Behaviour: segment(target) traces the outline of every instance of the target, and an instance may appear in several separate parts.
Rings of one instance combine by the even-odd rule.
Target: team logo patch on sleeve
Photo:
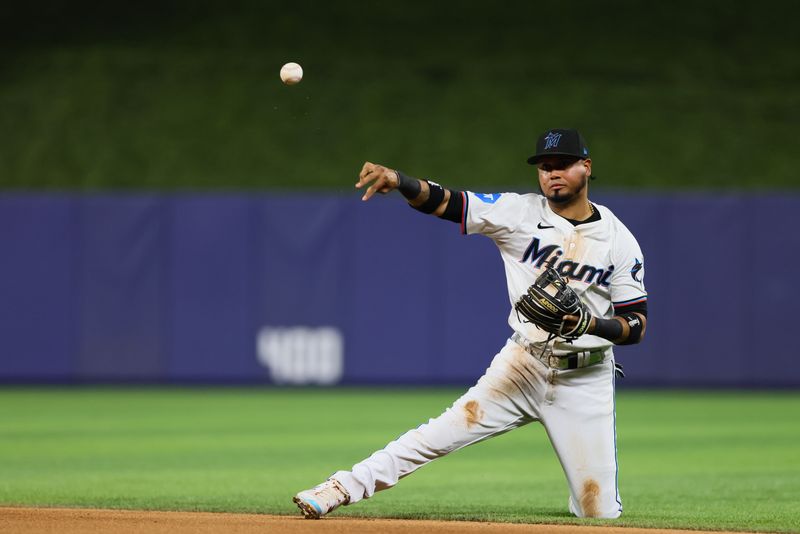
[[[638,282],[641,282],[641,279],[637,278],[637,277],[642,269],[643,268],[643,264],[637,259],[635,259],[635,263],[630,272],[633,279]]]
[[[502,193],[475,193],[476,197],[485,203],[494,204],[500,197]]]

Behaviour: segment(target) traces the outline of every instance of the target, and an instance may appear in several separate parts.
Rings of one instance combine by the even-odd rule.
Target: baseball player
[[[576,129],[552,129],[540,136],[529,163],[537,167],[540,194],[483,194],[447,189],[432,181],[413,179],[396,170],[366,162],[355,187],[368,186],[361,200],[369,200],[375,194],[398,190],[413,208],[459,224],[463,234],[482,234],[494,240],[503,259],[512,309],[507,320],[513,332],[476,384],[439,416],[407,432],[347,471],[338,471],[322,484],[297,494],[293,500],[306,518],[319,518],[342,505],[353,504],[393,485],[424,465],[451,452],[533,422],[543,424],[564,471],[569,489],[568,509],[577,517],[618,518],[623,510],[619,492],[615,420],[615,375],[622,370],[614,362],[613,345],[640,343],[645,333],[647,312],[642,251],[633,235],[608,208],[588,201],[588,183],[592,175],[592,162],[586,142]],[[577,312],[557,316],[563,299]],[[539,315],[554,315],[544,321]],[[525,303],[540,309],[529,310]]]

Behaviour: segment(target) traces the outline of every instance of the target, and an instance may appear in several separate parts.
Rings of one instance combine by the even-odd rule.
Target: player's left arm
[[[614,316],[609,319],[591,317],[586,333],[598,336],[611,341],[617,345],[635,344],[641,342],[645,334],[647,321],[646,300],[634,305],[615,308]],[[575,327],[580,319],[576,316],[569,315],[564,318],[567,331]]]
[[[640,246],[628,229],[617,220],[617,233],[612,245],[612,260],[616,266],[609,280],[609,287],[613,308],[613,316],[608,319],[601,317],[592,317],[588,325],[586,333],[595,335],[611,341],[617,345],[635,344],[641,342],[644,337],[647,325],[647,293],[644,286],[644,260]]]
[[[586,332],[607,339],[618,345],[635,344],[641,342],[645,334],[647,322],[647,300],[637,304],[623,307],[619,309],[615,306],[614,316],[610,319],[593,317]]]

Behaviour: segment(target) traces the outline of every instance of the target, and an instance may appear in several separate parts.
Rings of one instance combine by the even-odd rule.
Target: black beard
[[[551,201],[557,204],[566,204],[570,202],[576,195],[576,193],[561,196],[560,191],[556,191],[546,198]]]
[[[574,200],[587,186],[587,179],[588,178],[584,177],[581,182],[578,188],[572,193],[562,195],[561,191],[557,191],[550,194],[547,199],[557,204],[567,204]]]

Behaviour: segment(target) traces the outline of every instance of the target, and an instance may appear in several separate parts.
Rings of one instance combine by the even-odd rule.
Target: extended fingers
[[[356,182],[356,187],[360,188],[361,187],[370,181],[368,177],[375,172],[377,166],[370,162],[365,162],[359,175],[359,179],[357,183]]]
[[[384,192],[387,184],[387,179],[385,174],[380,174],[374,182],[366,191],[362,198],[363,201],[369,200],[377,191]]]
[[[372,185],[367,189],[361,199],[367,201],[377,192],[384,194],[389,192],[397,187],[398,181],[396,171],[380,165],[369,162],[365,162],[360,173],[358,182],[355,184],[356,188],[360,188],[372,182]]]

